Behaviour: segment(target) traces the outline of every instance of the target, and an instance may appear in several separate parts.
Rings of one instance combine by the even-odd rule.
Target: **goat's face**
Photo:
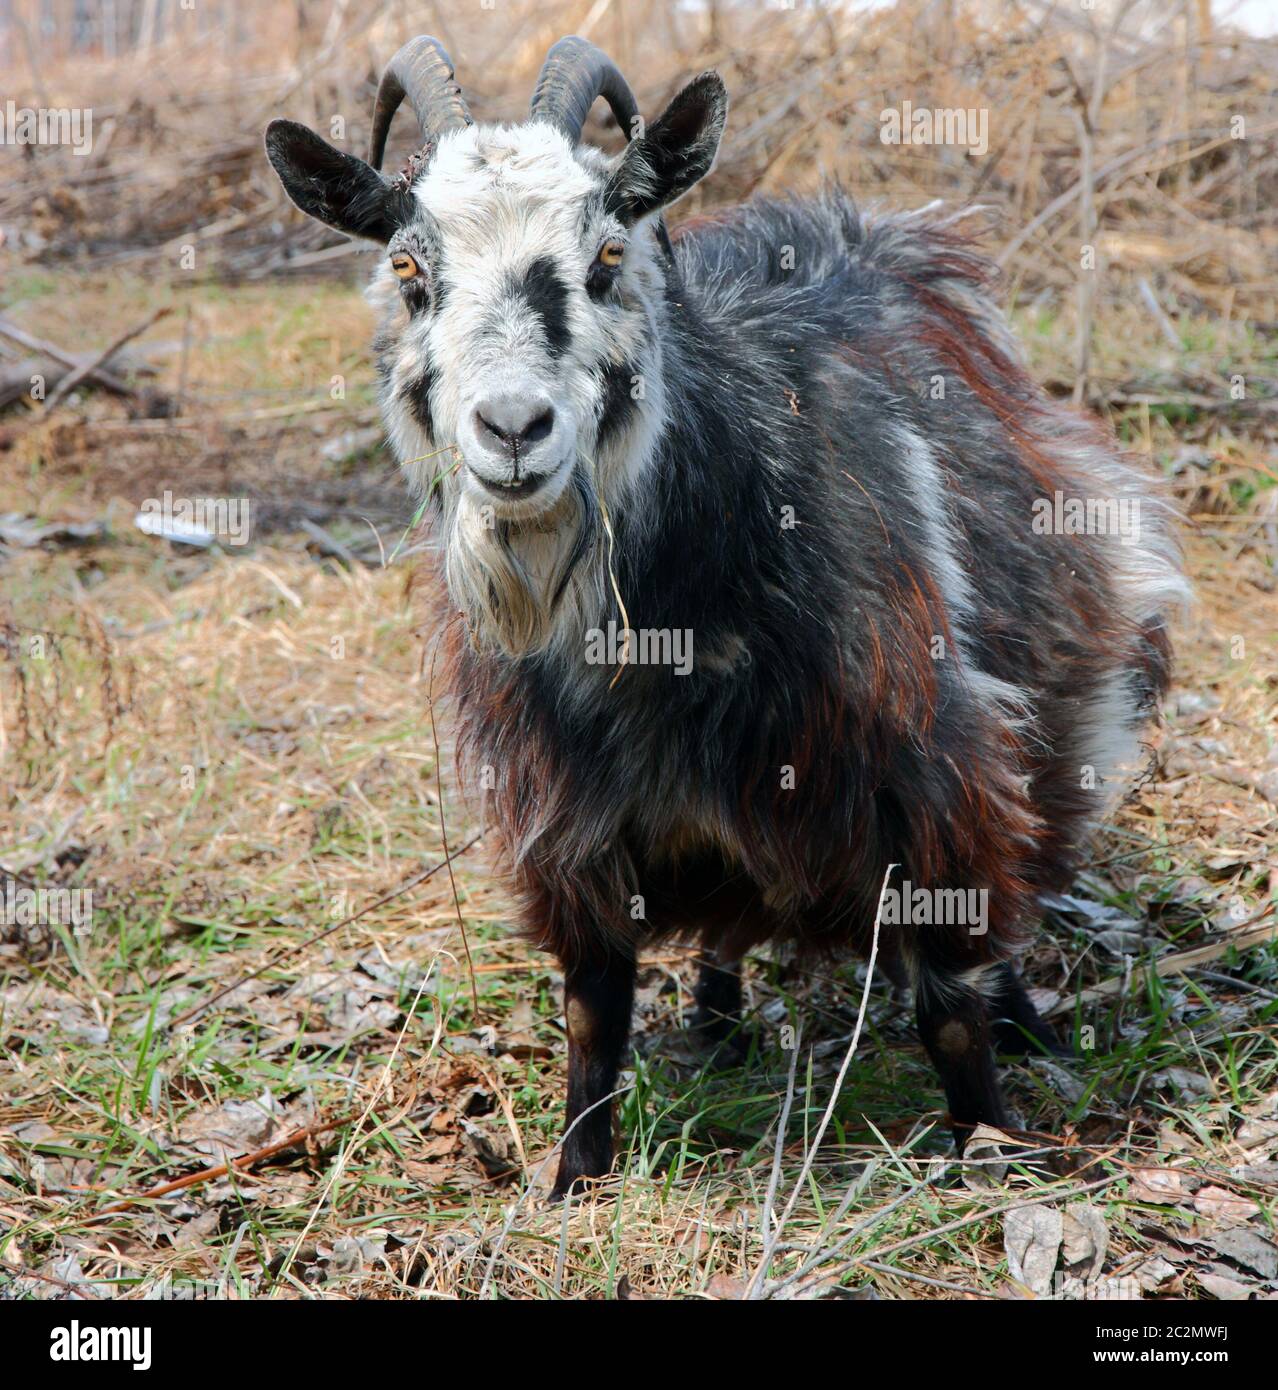
[[[449,118],[397,180],[291,122],[277,120],[267,129],[267,152],[288,194],[303,211],[341,230],[380,241],[386,250],[370,293],[384,311],[376,346],[384,416],[397,453],[414,482],[441,501],[450,587],[479,630],[513,652],[546,645],[574,569],[596,549],[599,514],[624,498],[650,457],[662,409],[661,301],[667,262],[659,213],[709,171],[722,132],[727,99],[718,75],[707,72],[684,88],[646,130],[635,116],[627,149],[614,158],[579,143],[580,128],[596,92],[605,92],[617,113],[619,74],[583,40],[566,40],[550,53],[529,122],[518,126],[471,125],[434,39],[408,44],[388,69],[402,98],[399,71],[431,88],[416,104],[424,130],[432,124],[432,101],[444,103]],[[374,156],[379,159],[386,124],[374,116]],[[604,85],[583,87],[583,62]],[[627,89],[619,105],[634,110]]]
[[[543,516],[557,508],[576,466],[594,467],[599,445],[640,421],[635,392],[647,399],[655,345],[652,313],[663,275],[652,231],[626,223],[607,199],[612,169],[594,149],[574,148],[552,127],[538,123],[516,128],[473,127],[447,136],[412,188],[412,216],[391,235],[372,293],[385,309],[380,355],[385,416],[397,449],[421,484],[436,479],[488,514],[514,523]]]

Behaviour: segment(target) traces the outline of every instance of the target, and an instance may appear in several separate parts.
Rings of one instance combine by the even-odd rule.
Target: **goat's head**
[[[644,127],[625,79],[599,49],[579,38],[564,38],[549,51],[525,123],[515,126],[475,125],[454,79],[451,62],[435,39],[421,37],[406,44],[388,65],[378,90],[368,162],[334,148],[302,125],[277,119],[266,130],[267,153],[291,199],[313,218],[387,247],[370,294],[386,308],[377,344],[386,424],[400,457],[423,489],[437,483],[448,527],[450,582],[488,593],[496,570],[530,564],[511,550],[521,531],[562,534],[557,557],[519,574],[540,614],[500,636],[507,648],[536,646],[598,513],[598,503],[622,498],[647,460],[663,400],[658,306],[669,257],[661,211],[707,173],[715,156],[727,109],[720,77],[706,72],[679,92],[659,119]],[[416,112],[425,143],[397,179],[379,172],[391,117],[405,99]],[[602,95],[630,141],[615,158],[580,143],[587,113]],[[465,552],[491,572],[462,576],[459,553]]]

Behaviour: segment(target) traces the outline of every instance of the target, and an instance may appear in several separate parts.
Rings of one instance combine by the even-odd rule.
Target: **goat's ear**
[[[265,133],[266,153],[291,201],[304,213],[350,235],[366,237],[385,244],[407,217],[410,205],[404,194],[394,189],[391,181],[362,159],[334,148],[304,125],[278,118],[269,124]]]
[[[717,73],[710,71],[698,76],[675,96],[661,116],[629,145],[610,183],[609,202],[625,221],[632,222],[677,200],[710,171],[723,131],[728,104],[725,86]]]

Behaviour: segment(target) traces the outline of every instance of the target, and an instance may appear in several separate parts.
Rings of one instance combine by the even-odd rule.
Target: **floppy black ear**
[[[629,145],[609,187],[609,202],[625,221],[634,221],[677,200],[710,171],[722,136],[727,110],[727,92],[718,73],[711,71],[699,75],[676,95],[661,116]]]
[[[351,235],[367,237],[385,244],[411,213],[411,198],[393,187],[392,181],[359,158],[334,148],[304,125],[278,118],[268,125],[264,136],[267,155],[290,199],[306,214]]]

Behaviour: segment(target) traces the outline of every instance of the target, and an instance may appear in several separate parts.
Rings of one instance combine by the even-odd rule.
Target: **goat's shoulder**
[[[739,205],[718,209],[685,222],[673,234],[675,256],[683,280],[712,292],[719,286],[735,284],[753,288],[810,286],[844,274],[855,263],[854,250],[863,238],[862,220],[852,200],[840,192],[809,198],[757,198]]]

